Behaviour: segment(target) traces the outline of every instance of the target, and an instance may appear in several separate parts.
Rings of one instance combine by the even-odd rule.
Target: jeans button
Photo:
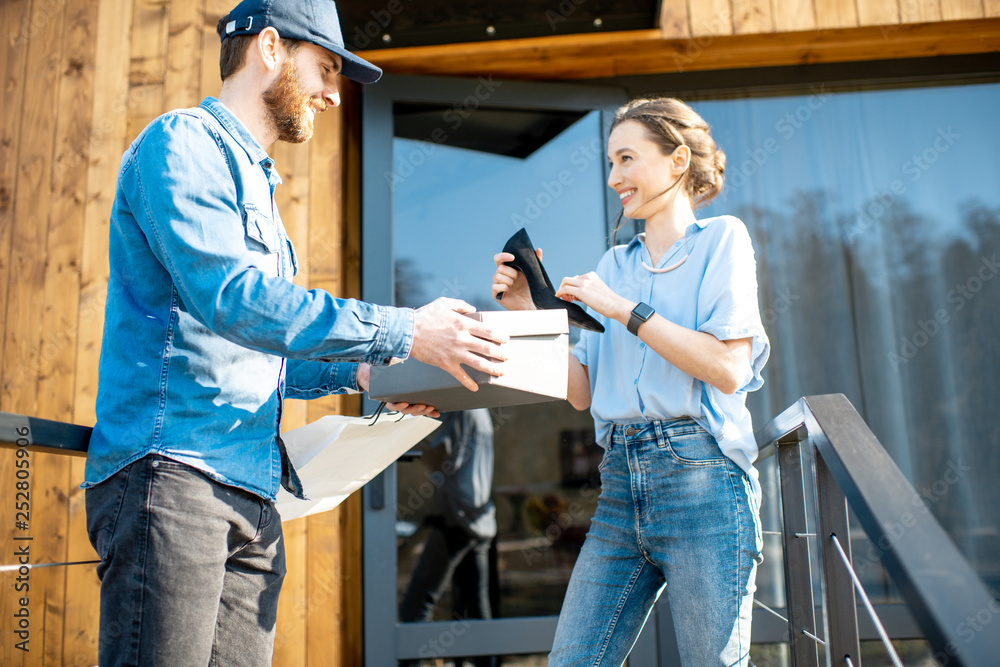
[[[636,430],[635,428],[630,426],[626,428],[625,435],[628,436],[632,436],[635,434]]]

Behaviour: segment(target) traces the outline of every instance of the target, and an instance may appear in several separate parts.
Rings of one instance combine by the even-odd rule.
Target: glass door
[[[569,576],[596,505],[600,456],[589,412],[577,412],[565,401],[452,414],[423,447],[423,457],[394,465],[364,490],[365,656],[368,665],[419,664],[421,660],[468,658],[470,664],[544,665]],[[626,100],[622,90],[588,86],[533,84],[506,81],[389,76],[365,91],[363,143],[363,297],[369,301],[416,308],[442,296],[461,299],[484,311],[501,309],[491,298],[492,257],[519,228],[525,228],[535,246],[545,249],[544,265],[552,280],[592,270],[607,247],[610,226],[617,214],[617,203],[607,198],[605,142],[612,111]],[[571,345],[579,333],[571,328]]]

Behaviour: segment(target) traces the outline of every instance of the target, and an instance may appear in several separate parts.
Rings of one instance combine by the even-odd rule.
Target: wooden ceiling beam
[[[901,25],[873,26],[745,35],[727,35],[680,38],[666,37],[660,29],[442,45],[366,51],[359,53],[389,73],[464,76],[493,76],[498,78],[532,80],[568,80],[689,71],[874,60],[1000,52],[1000,18],[989,18]]]

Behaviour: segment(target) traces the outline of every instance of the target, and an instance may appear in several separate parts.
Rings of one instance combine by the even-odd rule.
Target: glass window
[[[563,276],[592,271],[606,248],[605,157],[599,111],[575,114],[479,109],[473,117],[478,126],[464,135],[462,126],[445,141],[420,139],[420,126],[440,126],[449,109],[397,107],[393,173],[393,215],[396,305],[418,307],[442,296],[461,299],[480,309],[501,310],[491,297],[492,258],[515,232],[524,226],[535,246],[543,248],[545,269],[555,286]],[[575,559],[594,512],[599,485],[596,470],[602,450],[596,445],[590,413],[576,411],[564,401],[490,410],[494,436],[492,461],[492,486],[486,495],[495,506],[495,538],[486,560],[491,587],[491,610],[494,617],[557,615]],[[473,540],[441,496],[452,492],[442,470],[456,478],[453,451],[451,457],[432,441],[421,459],[397,466],[398,597],[417,596],[400,620],[447,620],[470,613],[461,593],[476,579]],[[438,556],[421,564],[420,556],[432,548]],[[578,330],[571,328],[571,344],[578,339]]]
[[[821,87],[793,96],[699,101],[693,105],[712,126],[715,138],[727,155],[726,188],[703,215],[733,214],[745,220],[754,241],[758,264],[762,314],[773,346],[764,388],[748,399],[758,426],[805,394],[843,393],[852,401],[933,513],[990,587],[1000,586],[1000,487],[994,481],[1000,466],[1000,429],[995,414],[1000,388],[1000,278],[1000,187],[1000,138],[995,127],[1000,84],[832,92]],[[877,602],[894,598],[878,563],[880,552],[856,529],[853,560]],[[780,576],[780,551],[775,566],[761,571]],[[892,530],[906,530],[902,517]]]
[[[734,214],[746,222],[756,249],[762,316],[773,346],[763,389],[747,398],[758,428],[802,396],[842,392],[853,402],[921,497],[989,586],[1000,590],[1000,488],[993,479],[1000,468],[1000,428],[993,414],[1000,391],[1000,280],[993,280],[1000,271],[1000,141],[994,127],[1000,83],[927,87],[807,89],[791,94],[693,100],[728,158],[723,195],[698,215]],[[394,294],[397,305],[420,306],[442,296],[462,299],[481,309],[498,309],[491,299],[492,257],[521,226],[545,252],[544,263],[551,280],[592,270],[606,247],[609,221],[601,113],[481,108],[463,117],[458,105],[395,104],[392,168],[381,176],[391,185]],[[595,506],[600,449],[594,445],[591,416],[557,402],[489,411],[493,431],[492,480],[487,494],[495,506],[496,533],[485,553],[492,616],[555,616]],[[397,465],[396,541],[398,562],[397,597],[402,600],[441,516],[434,476],[445,458],[428,446],[424,458]],[[761,462],[765,560],[758,574],[758,600],[773,608],[784,607],[776,475],[774,458]],[[878,562],[881,554],[854,521],[852,546],[856,568],[876,604],[899,600]],[[430,614],[437,621],[465,615],[463,580],[470,564],[463,559],[446,578]],[[787,663],[786,646],[758,645],[754,659]],[[916,660],[927,651],[925,644],[904,644]],[[627,242],[631,232],[623,227],[617,242]],[[904,516],[890,531],[907,529]]]

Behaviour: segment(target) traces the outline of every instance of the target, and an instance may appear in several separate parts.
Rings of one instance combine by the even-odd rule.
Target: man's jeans
[[[747,475],[721,452],[715,439],[691,419],[672,420],[613,426],[610,446],[601,465],[602,491],[592,525],[575,566],[559,619],[549,667],[622,665],[664,583],[683,666],[690,667],[746,666],[748,658],[753,591],[762,546],[758,506]]]
[[[213,665],[271,665],[278,597],[285,572],[284,548],[280,518],[272,502],[240,489],[215,482],[194,469],[153,453],[136,461],[85,493],[89,537],[102,560],[97,571],[101,584],[99,663],[102,667],[129,665],[183,667]]]

